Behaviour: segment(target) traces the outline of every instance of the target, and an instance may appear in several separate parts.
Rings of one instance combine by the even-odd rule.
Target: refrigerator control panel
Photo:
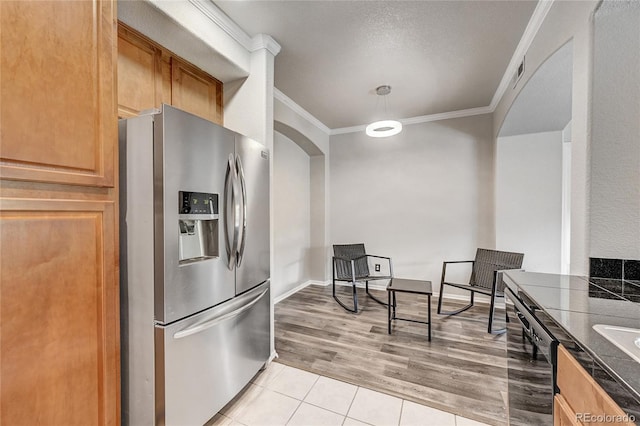
[[[210,193],[191,192],[185,191],[179,191],[179,214],[186,214],[191,215],[195,214],[214,215],[218,215],[218,194]]]

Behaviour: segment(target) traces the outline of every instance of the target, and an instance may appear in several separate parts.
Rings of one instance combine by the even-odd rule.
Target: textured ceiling
[[[270,34],[283,48],[275,60],[275,86],[331,129],[360,125],[382,118],[406,118],[480,107],[489,105],[536,5],[535,1],[260,1],[217,1],[213,2],[251,36],[260,33]],[[384,113],[384,102],[378,102],[375,87],[388,83],[393,89],[387,99],[387,114]]]

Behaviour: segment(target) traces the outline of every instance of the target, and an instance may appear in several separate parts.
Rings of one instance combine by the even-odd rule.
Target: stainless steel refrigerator
[[[122,420],[125,425],[202,425],[240,391],[270,357],[269,153],[262,144],[188,113],[164,104],[160,112],[119,121],[120,161],[120,202],[122,389]]]

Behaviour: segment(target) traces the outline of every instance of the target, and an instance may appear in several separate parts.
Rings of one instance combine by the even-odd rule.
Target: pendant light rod
[[[371,137],[381,138],[396,135],[402,131],[402,125],[399,121],[393,120],[382,120],[369,124],[366,128],[366,134]],[[376,88],[376,94],[383,97],[384,100],[385,116],[387,115],[387,102],[386,97],[391,91],[391,85],[381,85]]]

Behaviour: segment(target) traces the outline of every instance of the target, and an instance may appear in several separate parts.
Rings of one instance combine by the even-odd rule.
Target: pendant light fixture
[[[375,137],[379,138],[392,136],[402,132],[402,123],[395,120],[383,120],[381,121],[377,121],[370,124],[366,127],[366,134],[371,137]],[[385,116],[387,113],[387,106],[386,97],[391,91],[391,86],[387,85],[383,85],[376,88],[376,94],[383,97],[385,105]]]

